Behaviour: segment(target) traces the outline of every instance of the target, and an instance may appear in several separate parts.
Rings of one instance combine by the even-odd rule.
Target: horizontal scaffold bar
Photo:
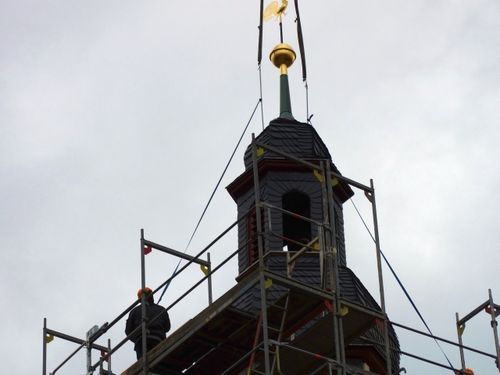
[[[44,330],[46,334],[50,335],[78,344],[82,345],[87,343],[87,341],[73,336],[71,336],[48,328]],[[93,343],[91,345],[93,349],[102,350],[100,351],[108,352],[109,348]]]
[[[391,321],[390,324],[397,327],[416,333],[420,334],[427,337],[441,341],[448,344],[468,350],[477,353],[491,358],[496,359],[496,356],[486,352],[475,349],[471,347],[465,346],[443,338],[423,332],[413,328]]]
[[[332,300],[332,292],[327,292],[317,288],[308,285],[301,282],[295,281],[291,279],[272,272],[266,270],[264,273],[265,278],[269,278],[276,282],[276,283],[294,290],[302,291],[303,292],[314,295],[321,299]]]
[[[260,205],[263,207],[267,207],[282,212],[299,219],[309,222],[318,226],[324,226],[324,224],[315,220],[312,219],[296,213],[282,208],[271,204],[261,200]]]
[[[464,325],[465,323],[490,305],[490,304],[489,300],[488,300],[461,319],[456,323],[458,327]],[[500,311],[500,306],[494,304],[494,309]]]
[[[260,142],[256,142],[256,145],[286,158],[292,160],[316,170],[321,171],[321,167],[320,166],[301,159],[294,156],[288,153],[282,151],[274,147]],[[353,180],[334,172],[331,172],[331,175],[361,190],[368,192],[373,192],[373,189],[370,187]]]
[[[194,257],[179,251],[170,248],[153,242],[148,240],[144,240],[144,245],[161,251],[178,257],[204,266],[209,267],[210,263],[204,260],[197,257]]]

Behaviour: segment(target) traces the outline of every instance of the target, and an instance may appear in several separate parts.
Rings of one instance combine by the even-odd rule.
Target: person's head
[[[461,371],[454,372],[458,375],[464,374],[467,375],[475,375],[474,371],[470,368],[466,368],[465,370]]]
[[[153,291],[148,287],[143,288],[145,289],[139,289],[137,292],[137,296],[139,300],[141,300],[143,295],[143,293],[147,302],[153,303],[154,301]]]

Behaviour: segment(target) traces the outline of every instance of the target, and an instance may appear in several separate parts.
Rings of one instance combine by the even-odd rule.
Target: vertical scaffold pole
[[[339,324],[336,314],[335,293],[337,293],[334,284],[334,276],[332,255],[332,250],[333,246],[331,241],[332,237],[327,235],[327,232],[331,233],[331,225],[330,218],[332,214],[328,194],[326,170],[324,162],[321,162],[321,173],[324,177],[321,184],[323,201],[323,222],[325,227],[323,241],[324,268],[325,272],[324,283],[323,288],[330,288],[332,295],[332,306],[334,306],[334,311],[332,311],[333,319],[333,342],[335,350],[335,359],[339,364],[341,356],[338,339]]]
[[[108,371],[111,375],[112,371],[112,366],[111,359],[111,355],[107,355],[109,356],[107,357],[108,365]],[[108,354],[111,352],[111,339],[108,339]]]
[[[146,296],[144,290],[146,286],[145,265],[144,240],[144,229],[141,229],[140,247],[141,261],[141,288],[143,292],[141,294],[141,323],[142,333],[141,338],[143,367],[142,371],[143,375],[147,375],[148,368],[147,357],[147,346],[146,323]]]
[[[324,226],[320,225],[318,228],[319,250],[319,256],[321,281],[320,286],[321,284],[321,288],[325,289],[325,273],[324,271],[325,267],[324,263],[325,259],[324,260],[325,249],[324,230]]]
[[[211,274],[212,270],[211,263],[210,252],[207,252],[208,271],[208,293],[209,305],[211,305],[213,301],[212,290],[212,276]]]
[[[323,267],[323,272],[321,276],[322,283],[321,286],[325,290],[329,281],[329,265],[327,261],[328,254],[327,256],[328,247],[330,243],[327,239],[326,233],[327,233],[329,226],[329,210],[327,196],[327,190],[326,185],[323,180],[321,183],[323,222],[322,221],[323,226],[321,232],[320,242],[322,259]],[[320,164],[322,170],[317,172],[324,173],[324,166],[322,161]],[[318,235],[320,233],[318,230]],[[338,358],[335,359],[338,360]]]
[[[459,316],[458,312],[455,313],[456,319],[456,325],[458,340],[460,346],[459,347],[460,356],[461,360],[461,368],[463,372],[466,368],[465,363],[465,359],[463,347],[463,341],[462,337],[463,331],[459,325]]]
[[[252,132],[252,164],[253,172],[256,215],[257,233],[259,264],[259,278],[261,303],[262,325],[264,352],[264,366],[266,375],[270,375],[270,364],[269,341],[268,332],[267,309],[267,300],[266,296],[264,270],[265,270],[263,257],[264,253],[262,237],[261,207],[260,204],[260,190],[257,157],[257,149],[255,141],[255,134]]]
[[[378,274],[380,295],[381,307],[384,317],[384,332],[385,350],[387,370],[387,374],[392,374],[392,369],[389,342],[388,323],[386,311],[385,300],[383,277],[382,269],[381,256],[381,251],[378,227],[378,222],[376,205],[375,192],[374,186],[373,179],[370,179],[371,194],[370,199],[372,205],[374,232],[376,248],[376,253]]]
[[[491,318],[491,324],[493,332],[495,344],[496,354],[496,366],[500,373],[500,350],[498,333],[497,328],[498,324],[496,320],[496,311],[495,306],[493,302],[492,292],[491,289],[488,289],[489,297],[490,312]]]
[[[87,370],[86,374],[89,375],[93,374],[92,367],[92,345],[90,341],[90,336],[91,338],[92,332],[90,331],[88,331],[86,336],[86,340],[87,339],[85,344],[86,348],[86,353],[87,367],[86,365]]]
[[[47,347],[46,336],[47,322],[47,318],[44,318],[43,323],[44,321],[43,328],[43,369],[42,374],[45,375],[46,375],[47,359]]]
[[[331,279],[333,283],[332,288],[334,292],[333,297],[333,305],[335,308],[335,321],[337,324],[337,331],[335,335],[337,343],[339,356],[337,360],[341,366],[341,374],[346,374],[345,359],[345,354],[343,328],[343,324],[341,314],[341,307],[339,299],[340,291],[338,260],[339,255],[337,239],[336,227],[335,202],[333,194],[331,169],[330,162],[326,160],[325,173],[325,184],[327,191],[327,199],[329,210],[329,222],[331,237],[331,241],[333,252],[333,270]]]

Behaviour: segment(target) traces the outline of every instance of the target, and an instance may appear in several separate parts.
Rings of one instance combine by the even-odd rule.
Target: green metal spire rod
[[[290,94],[288,76],[287,74],[281,74],[280,77],[280,118],[284,118],[293,120],[294,118],[292,114]]]
[[[273,50],[270,55],[270,59],[275,66],[280,69],[280,118],[295,120],[292,114],[288,74],[288,69],[293,63],[295,61],[296,55],[291,46],[284,43],[279,43]]]

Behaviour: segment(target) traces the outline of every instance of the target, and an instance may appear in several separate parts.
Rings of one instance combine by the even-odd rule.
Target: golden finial
[[[293,49],[290,45],[284,43],[280,43],[273,49],[269,56],[271,61],[276,67],[280,69],[280,74],[287,74],[287,70],[293,63],[295,61],[296,55]]]

